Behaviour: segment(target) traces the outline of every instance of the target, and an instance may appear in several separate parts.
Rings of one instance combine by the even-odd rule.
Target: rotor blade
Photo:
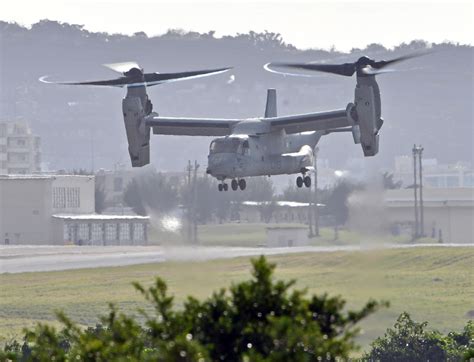
[[[223,73],[233,68],[218,68],[220,69],[203,70],[186,72],[176,73],[150,73],[144,74],[144,82],[135,78],[127,77],[122,77],[109,80],[87,81],[79,82],[71,81],[55,82],[47,80],[48,76],[42,76],[39,80],[44,83],[49,83],[67,85],[81,85],[104,86],[113,86],[120,87],[127,86],[131,87],[146,86],[152,86],[158,84],[190,79],[208,76]]]
[[[356,70],[356,67],[354,63],[334,64],[324,64],[302,63],[270,63],[270,66],[291,68],[296,69],[301,69],[306,70],[323,72],[341,75],[346,76],[352,76]]]
[[[209,76],[218,74],[223,73],[233,68],[230,67],[226,68],[222,68],[205,70],[191,71],[175,73],[148,73],[144,74],[145,82],[147,86],[184,80]]]
[[[320,77],[321,75],[308,74],[296,73],[285,72],[279,71],[272,69],[271,68],[272,63],[266,63],[263,67],[265,70],[271,73],[280,74],[280,75],[289,76],[299,77],[310,78]]]
[[[122,77],[115,79],[108,80],[90,81],[77,82],[75,81],[60,81],[62,82],[50,81],[46,79],[50,76],[43,76],[39,78],[39,81],[49,84],[74,85],[82,85],[105,86],[113,86],[122,87],[130,83],[130,79],[126,77]]]
[[[426,55],[431,53],[433,51],[422,51],[424,52],[419,52],[406,55],[389,60],[385,61],[384,60],[375,62],[372,66],[373,68],[380,69],[388,65],[414,58]]]
[[[124,62],[116,63],[104,64],[102,65],[116,72],[120,73],[124,73],[128,71],[133,68],[142,69],[136,62],[132,61],[128,62]]]
[[[363,68],[362,67],[361,72],[367,75],[376,75],[386,73],[392,73],[397,71],[393,69],[380,69],[374,68],[370,66],[367,66]]]

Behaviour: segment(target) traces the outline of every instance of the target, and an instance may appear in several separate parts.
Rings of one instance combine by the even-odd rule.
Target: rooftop
[[[276,201],[275,204],[276,206],[285,207],[307,207],[311,204],[309,203],[298,202],[290,201]],[[257,206],[268,205],[272,203],[269,201],[244,201],[243,200],[242,205],[249,206]],[[326,205],[322,204],[317,204],[318,207],[323,207]]]
[[[95,176],[91,175],[84,175],[66,174],[62,175],[50,174],[2,174],[4,175],[0,175],[0,180],[38,180],[51,179],[53,180],[59,178],[73,177],[76,178],[92,178]]]
[[[129,215],[113,215],[91,214],[54,214],[53,218],[65,220],[69,220],[82,221],[87,220],[93,221],[124,220],[144,220],[148,221],[150,219],[149,216]]]
[[[52,176],[48,175],[44,175],[38,174],[39,175],[23,174],[10,174],[6,175],[0,175],[0,180],[25,180],[48,179],[52,179]]]

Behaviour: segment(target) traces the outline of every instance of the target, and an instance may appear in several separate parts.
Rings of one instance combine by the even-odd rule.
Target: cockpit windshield
[[[248,149],[248,141],[238,138],[220,138],[212,141],[210,147],[210,154],[219,153],[243,153],[243,148]]]

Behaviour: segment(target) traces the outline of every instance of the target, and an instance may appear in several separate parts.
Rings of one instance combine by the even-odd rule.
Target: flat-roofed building
[[[52,175],[53,182],[52,187],[52,203],[53,213],[76,214],[91,214],[95,212],[95,177],[91,175]]]
[[[422,160],[423,172],[423,185],[427,188],[474,188],[474,171],[469,163],[463,162],[459,162],[452,164],[439,164],[437,160],[428,158]],[[399,156],[395,158],[394,180],[401,181],[404,187],[413,185],[414,181],[413,157],[409,156]],[[417,178],[419,177],[417,173]]]
[[[441,236],[442,242],[453,243],[474,243],[474,188],[424,188],[423,193],[424,215],[424,229],[425,235],[437,238]],[[413,189],[399,189],[395,190],[388,190],[385,195],[385,204],[387,213],[386,218],[389,224],[393,226],[399,226],[400,229],[410,230],[409,232],[413,233],[414,220],[414,194]]]
[[[147,229],[149,217],[130,215],[99,215],[94,213],[95,205],[95,181],[94,176],[74,175],[0,175],[0,235],[2,244],[66,244],[70,243],[94,245],[147,244]]]
[[[50,244],[51,236],[52,194],[52,188],[53,180],[50,176],[22,175],[0,175],[0,242],[3,244]]]
[[[276,201],[272,202],[268,201],[244,201],[233,206],[238,210],[236,213],[240,221],[248,222],[252,223],[257,222],[290,223],[308,223],[308,219],[310,203],[289,201]],[[324,204],[318,204],[318,208],[324,208]]]
[[[70,215],[64,214],[53,215],[53,226],[56,243],[74,244],[83,245],[142,245],[146,244],[148,238],[147,231],[147,227],[149,220],[148,216],[125,215],[75,214]]]

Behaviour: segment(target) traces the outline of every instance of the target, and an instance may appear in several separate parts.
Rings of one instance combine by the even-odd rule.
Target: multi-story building
[[[28,125],[24,122],[16,121],[12,122],[0,121],[0,174],[32,174],[41,171],[40,166],[41,162],[40,141],[40,137],[34,135]]]
[[[458,162],[454,164],[439,164],[436,159],[423,159],[422,163],[423,167],[423,186],[429,188],[474,188],[474,172],[472,168],[468,163]],[[404,187],[413,185],[414,176],[413,163],[413,158],[410,156],[400,156],[395,158],[394,180],[402,181]],[[418,170],[417,172],[417,178],[419,177]]]

